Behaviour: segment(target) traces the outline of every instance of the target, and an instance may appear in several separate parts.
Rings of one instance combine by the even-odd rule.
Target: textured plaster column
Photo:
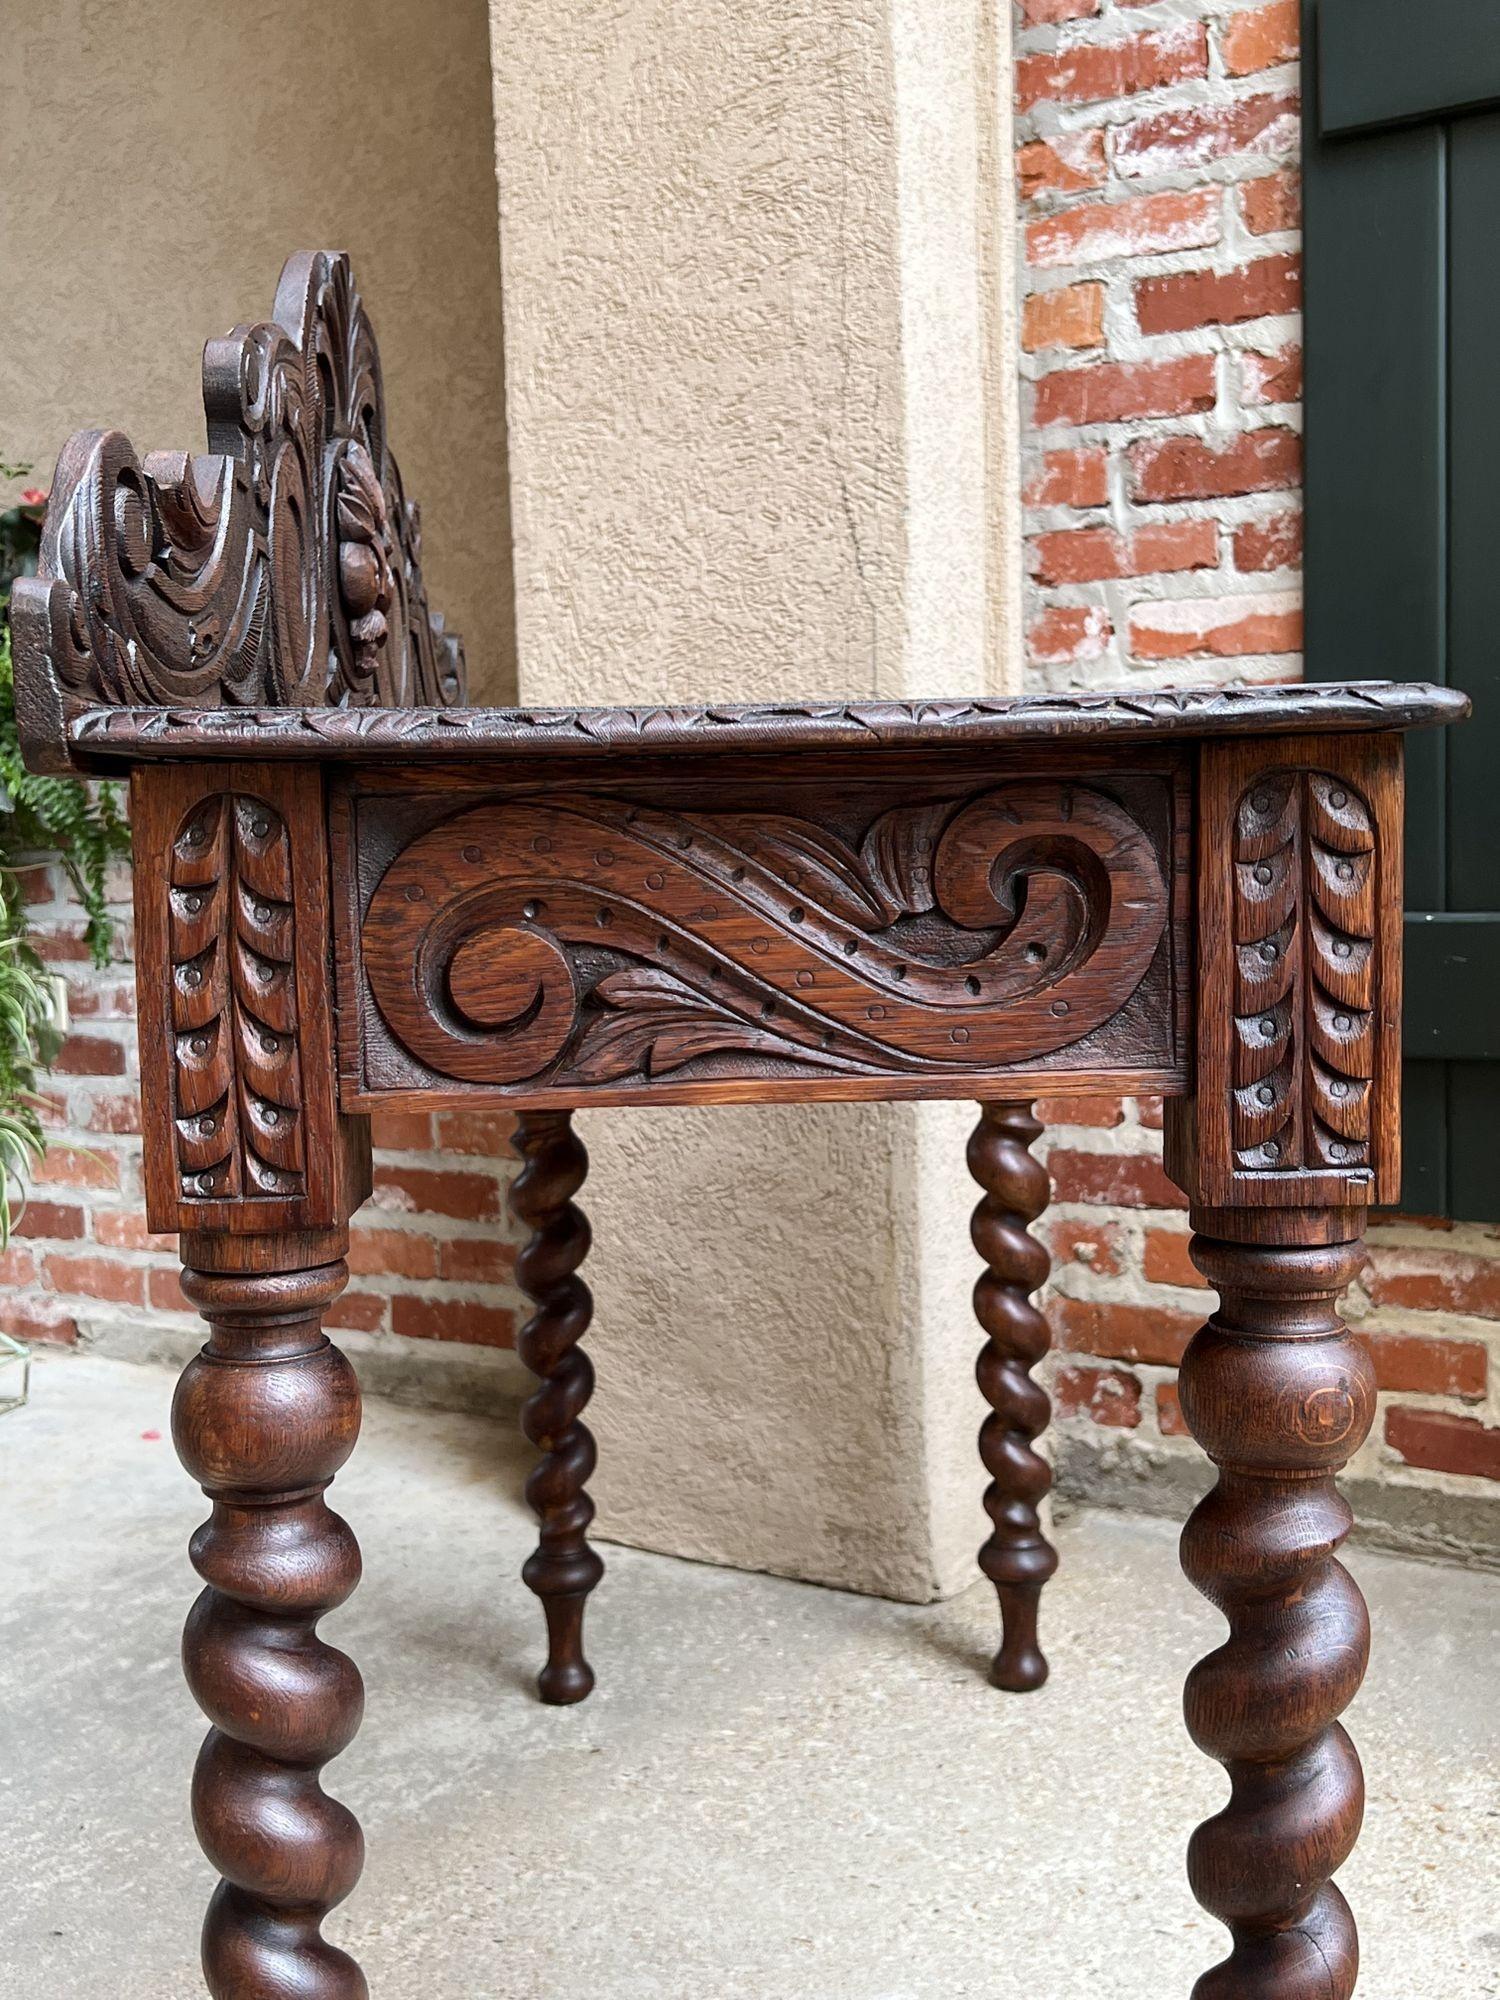
[[[747,701],[837,693],[898,697],[1006,688],[1016,673],[1009,273],[1008,72],[1000,0],[493,0],[492,20],[521,700],[529,703]],[[967,1180],[962,1153],[972,1109],[849,1105],[587,1115],[599,1391],[594,1404],[601,1531],[628,1543],[919,1600],[971,1581],[981,1528]]]

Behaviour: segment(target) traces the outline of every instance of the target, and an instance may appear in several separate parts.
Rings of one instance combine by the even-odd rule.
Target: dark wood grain
[[[327,1226],[343,1222],[369,1191],[368,1123],[340,1116],[334,1074],[326,829],[320,773],[258,764],[142,770],[132,780],[132,819],[138,864],[134,874],[145,1181],[148,1216],[154,1230],[223,1228],[252,1234]]]
[[[1179,1380],[1188,1426],[1219,1469],[1217,1483],[1192,1516],[1182,1539],[1183,1569],[1230,1623],[1227,1642],[1192,1670],[1184,1701],[1195,1743],[1226,1766],[1232,1784],[1229,1804],[1196,1831],[1188,1854],[1194,1895],[1232,1931],[1232,1955],[1196,1983],[1194,2000],[1349,2000],[1358,1974],[1358,1940],[1348,1906],[1330,1879],[1352,1851],[1361,1821],[1364,1791],[1358,1758],[1338,1719],[1363,1680],[1369,1645],[1368,1615],[1359,1589],[1335,1558],[1353,1519],[1333,1477],[1366,1438],[1375,1408],[1374,1364],[1338,1318],[1336,1300],[1363,1266],[1362,1211],[1195,1210],[1192,1260],[1221,1297],[1218,1310],[1187,1348]]]
[[[193,1781],[193,1815],[200,1842],[221,1877],[203,1931],[203,1969],[214,2000],[367,2000],[367,1983],[353,1959],[321,1938],[321,1918],[351,1892],[363,1867],[363,1839],[353,1815],[321,1789],[319,1770],[353,1739],[363,1712],[363,1687],[354,1662],[318,1637],[317,1620],[348,1598],[360,1576],[359,1550],[349,1526],[325,1504],[325,1490],[354,1447],[361,1417],[358,1384],[349,1364],[321,1331],[321,1316],[346,1283],[345,1234],[308,1238],[210,1236],[192,1238],[182,1288],[209,1324],[209,1342],[184,1373],[173,1405],[173,1433],[182,1462],[213,1502],[212,1516],[191,1541],[192,1560],[206,1587],[189,1616],[182,1651],[189,1685],[211,1724]],[[221,1243],[233,1246],[221,1269],[215,1251]]]
[[[204,1976],[217,2000],[357,2000],[367,1989],[354,1960],[321,1939],[320,1919],[354,1887],[363,1853],[355,1819],[320,1790],[317,1772],[355,1733],[363,1700],[358,1673],[344,1655],[319,1640],[316,1621],[350,1594],[360,1571],[355,1540],[322,1496],[358,1435],[359,1393],[352,1369],[321,1332],[321,1316],[345,1286],[346,1219],[369,1190],[368,1122],[339,1113],[335,1067],[327,847],[322,774],[313,768],[222,763],[136,772],[132,791],[145,1178],[151,1226],[182,1231],[183,1290],[210,1323],[210,1341],[180,1383],[173,1425],[182,1461],[214,1501],[213,1517],[193,1542],[193,1559],[208,1586],[189,1619],[183,1653],[190,1685],[214,1725],[194,1776],[194,1815],[201,1842],[223,1878],[204,1925]]]
[[[526,1495],[541,1524],[540,1545],[524,1565],[523,1579],[542,1601],[548,1632],[548,1659],[537,1680],[542,1700],[555,1705],[575,1704],[591,1693],[595,1677],[583,1653],[582,1632],[586,1600],[603,1576],[603,1562],[586,1537],[595,1509],[585,1487],[597,1463],[594,1437],[580,1419],[595,1387],[592,1363],[580,1344],[592,1319],[592,1294],[577,1273],[591,1243],[588,1221],[573,1200],[587,1176],[587,1153],[566,1112],[531,1112],[519,1118],[515,1144],[523,1168],[509,1189],[511,1211],[529,1232],[516,1263],[517,1284],[536,1309],[520,1330],[516,1346],[525,1365],[542,1380],[521,1413],[526,1436],[542,1455],[527,1481]]]
[[[400,779],[336,788],[333,833],[339,959],[361,1000],[340,1015],[344,1103],[354,1106],[443,1089],[559,1109],[578,1104],[891,1094],[973,1096],[977,1078],[1069,1071],[1186,1077],[1187,855],[1192,810],[1183,752],[1147,759],[1125,777],[1108,774],[1097,751],[1057,761],[995,757],[972,771],[929,752],[846,770],[828,755],[751,764],[724,775],[700,765],[627,777],[629,766],[607,768],[597,789],[548,791],[518,785],[475,795],[472,775],[412,789]]]
[[[1184,1565],[1231,1630],[1188,1683],[1189,1728],[1230,1773],[1231,1801],[1192,1841],[1192,1887],[1232,1934],[1232,1956],[1198,1983],[1198,2000],[1350,2000],[1358,1964],[1353,1922],[1331,1880],[1357,1834],[1362,1781],[1338,1718],[1364,1672],[1365,1608],[1335,1557],[1350,1518],[1333,1480],[1370,1426],[1371,1364],[1336,1316],[1369,1204],[1398,1189],[1402,731],[1466,714],[1456,691],[1378,683],[896,702],[825,699],[758,707],[464,710],[460,654],[426,607],[418,528],[388,447],[377,354],[346,260],[323,252],[287,265],[273,319],[210,344],[204,364],[210,452],[142,459],[112,430],[75,438],[59,461],[38,574],[13,595],[18,715],[35,767],[131,771],[146,1196],[154,1228],[183,1231],[184,1286],[211,1326],[176,1400],[178,1449],[214,1504],[192,1552],[207,1587],[188,1625],[187,1673],[213,1725],[194,1783],[199,1836],[223,1877],[205,1928],[205,1974],[218,2000],[362,2000],[365,1979],[319,1928],[360,1872],[359,1828],[317,1780],[359,1723],[359,1674],[316,1630],[358,1578],[355,1541],[323,1499],[359,1428],[355,1378],[320,1328],[343,1283],[347,1220],[369,1189],[368,1110],[497,1101],[521,1113],[518,1281],[535,1306],[519,1344],[540,1385],[526,1408],[541,1543],[524,1572],[549,1619],[543,1698],[573,1702],[591,1689],[581,1620],[602,1565],[591,1545],[587,1251],[576,1105],[967,1097],[984,1102],[969,1162],[984,1192],[975,1217],[991,1536],[980,1559],[1002,1598],[1001,1685],[1038,1686],[1037,1595],[1056,1561],[1039,1528],[1047,1399],[1028,1373],[1048,1342],[1033,1296],[1048,1262],[1031,1229],[1048,1196],[1029,1100],[1043,1089],[1166,1094],[1166,1162],[1193,1205],[1195,1261],[1221,1302],[1182,1365],[1183,1410],[1219,1475],[1184,1536]]]
[[[68,753],[111,769],[116,762],[225,756],[381,763],[468,758],[541,760],[626,754],[748,757],[804,750],[852,749],[859,753],[1049,742],[1123,744],[1174,739],[1411,729],[1460,721],[1469,712],[1468,698],[1454,688],[1375,681],[1281,686],[1243,686],[898,702],[840,698],[758,706],[562,708],[545,709],[213,708],[97,705],[68,714]],[[35,649],[17,653],[18,685],[40,669]]]
[[[384,872],[362,921],[361,956],[375,1006],[400,1047],[439,1076],[501,1086],[537,1079],[578,1088],[667,1075],[728,1052],[844,1075],[1001,1068],[1078,1042],[1115,1015],[1145,979],[1168,925],[1169,872],[1148,830],[1106,792],[1075,783],[1023,778],[967,796],[889,806],[850,840],[818,818],[770,811],[671,812],[597,793],[475,807],[411,841]]]
[[[985,1191],[972,1219],[972,1238],[986,1268],[974,1288],[975,1313],[987,1337],[976,1368],[979,1388],[992,1409],[980,1432],[980,1456],[991,1481],[983,1497],[992,1532],[979,1552],[980,1567],[998,1589],[1003,1641],[990,1670],[994,1685],[1010,1691],[1029,1691],[1044,1684],[1049,1670],[1036,1636],[1041,1588],[1056,1571],[1059,1557],[1042,1533],[1038,1510],[1052,1483],[1051,1468],[1033,1446],[1050,1419],[1050,1398],[1029,1372],[1049,1351],[1048,1321],[1033,1300],[1049,1274],[1049,1253],[1031,1230],[1050,1200],[1050,1177],[1030,1150],[1044,1130],[1029,1103],[985,1103],[968,1147],[969,1171]]]
[[[1334,1557],[1351,1521],[1334,1477],[1367,1436],[1375,1404],[1372,1363],[1338,1318],[1337,1299],[1361,1267],[1365,1209],[1398,1189],[1402,766],[1397,739],[1381,734],[1204,744],[1199,757],[1196,1072],[1192,1093],[1167,1104],[1166,1164],[1193,1201],[1193,1261],[1221,1296],[1218,1311],[1187,1349],[1179,1382],[1185,1417],[1220,1475],[1183,1535],[1184,1569],[1229,1620],[1230,1639],[1191,1675],[1185,1709],[1194,1739],[1229,1769],[1232,1799],[1192,1840],[1188,1872],[1198,1899],[1231,1928],[1233,1951],[1194,1988],[1199,2000],[1349,2000],[1358,1974],[1354,1921],[1331,1879],[1357,1838],[1364,1792],[1357,1759],[1336,1720],[1361,1683],[1369,1641],[1363,1600]]]
[[[1399,1100],[1402,900],[1401,752],[1398,737],[1306,737],[1287,743],[1249,741],[1203,746],[1199,782],[1197,1077],[1191,1100],[1168,1108],[1166,1160],[1180,1184],[1202,1202],[1337,1206],[1396,1200],[1400,1185]]]

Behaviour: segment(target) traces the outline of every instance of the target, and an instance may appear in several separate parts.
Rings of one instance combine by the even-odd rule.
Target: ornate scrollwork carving
[[[208,796],[187,815],[171,848],[169,889],[175,1146],[181,1196],[215,1201],[299,1196],[305,1188],[306,1160],[294,953],[292,866],[288,829],[279,814],[259,799],[225,793]]]
[[[1097,789],[1029,778],[963,798],[921,802],[880,813],[854,842],[811,820],[772,813],[671,811],[600,795],[488,804],[463,812],[414,840],[384,873],[365,915],[361,949],[375,1003],[399,1042],[437,1074],[495,1085],[556,1076],[588,1086],[662,1075],[710,1058],[763,1070],[767,1060],[857,1076],[993,1068],[1044,1055],[1080,1039],[1120,1010],[1147,974],[1167,922],[1168,892],[1153,838],[1121,804]]]
[[[156,453],[142,461],[120,431],[80,432],[59,458],[37,577],[17,586],[13,608],[23,717],[38,761],[63,756],[68,714],[95,703],[184,706],[327,705],[444,706],[464,698],[462,649],[428,608],[421,575],[419,521],[387,443],[378,351],[346,257],[322,252],[293,257],[283,271],[271,320],[208,342],[202,366],[210,452],[200,455]]]
[[[1369,1163],[1374,1043],[1376,840],[1370,805],[1347,782],[1322,772],[1283,771],[1262,776],[1240,797],[1234,824],[1234,941],[1236,968],[1231,1125],[1236,1161],[1244,1169],[1346,1168]]]

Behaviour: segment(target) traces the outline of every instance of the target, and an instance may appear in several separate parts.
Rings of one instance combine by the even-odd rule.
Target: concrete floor
[[[1192,1904],[1181,1875],[1185,1831],[1222,1797],[1222,1776],[1185,1742],[1177,1702],[1182,1673],[1221,1628],[1179,1576],[1168,1524],[1094,1512],[1066,1521],[1045,1623],[1054,1679],[1039,1696],[1003,1698],[982,1682],[994,1611],[987,1587],[923,1610],[616,1549],[590,1618],[599,1690],[582,1709],[551,1712],[529,1695],[540,1621],[515,1573],[530,1543],[515,1442],[489,1422],[373,1404],[361,1450],[336,1490],[366,1549],[365,1586],[325,1628],[356,1654],[370,1685],[365,1733],[332,1771],[332,1787],[360,1811],[372,1849],[362,1886],[328,1928],[360,1956],[380,2000],[802,2000],[1183,2000],[1222,1935]],[[0,1420],[5,1489],[0,1993],[8,2000],[198,2000],[194,1936],[209,1884],[185,1818],[185,1782],[201,1727],[177,1676],[176,1632],[193,1587],[182,1545],[203,1510],[165,1439],[171,1377],[148,1367],[70,1356],[37,1366],[31,1407]],[[1351,1719],[1371,1780],[1365,1838],[1343,1881],[1363,1922],[1368,2000],[1474,2000],[1500,1994],[1500,1718],[1495,1697],[1500,1578],[1357,1555],[1379,1634],[1371,1677]]]

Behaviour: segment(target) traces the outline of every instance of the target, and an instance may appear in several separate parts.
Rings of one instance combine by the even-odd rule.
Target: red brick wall
[[[49,867],[27,873],[31,920],[43,955],[69,980],[71,1032],[48,1084],[45,1117],[52,1140],[7,1254],[1,1262],[0,1327],[29,1340],[73,1343],[81,1337],[117,1353],[176,1355],[197,1344],[202,1328],[179,1294],[175,1242],[146,1232],[141,1203],[138,1085],[128,888],[122,880],[117,904],[119,961],[101,973],[90,965],[76,910],[65,897],[60,871]],[[328,1317],[366,1351],[390,1345],[392,1337],[510,1347],[519,1300],[512,1281],[516,1235],[505,1208],[510,1119],[496,1114],[386,1114],[375,1120],[375,1192],[352,1230],[349,1286]],[[464,1399],[470,1388],[445,1371],[440,1400]]]
[[[1116,0],[1019,0],[1017,108],[1023,231],[1029,666],[1037,684],[1056,686],[1294,678],[1300,669],[1300,391],[1297,4],[1199,0],[1187,8]],[[1188,1261],[1182,1200],[1160,1172],[1159,1105],[1059,1099],[1042,1106],[1056,1202],[1046,1229],[1056,1262],[1049,1307],[1059,1353],[1053,1365],[1064,1484],[1144,1500],[1193,1468],[1174,1389],[1177,1358],[1211,1302]],[[1406,1221],[1374,1229],[1372,1269],[1345,1309],[1371,1342],[1381,1382],[1381,1418],[1352,1475],[1361,1509],[1407,1540],[1500,1540],[1473,1503],[1500,1492],[1500,1405],[1489,1368],[1500,1316],[1500,1229]]]
[[[1102,0],[1024,0],[1017,73],[1025,278],[1022,333],[1030,405],[1027,504],[1030,663],[1049,685],[1141,677],[1210,680],[1230,661],[1247,678],[1284,678],[1295,672],[1300,636],[1299,252],[1296,184],[1297,78],[1287,59],[1296,6],[1206,6],[1198,19]]]

